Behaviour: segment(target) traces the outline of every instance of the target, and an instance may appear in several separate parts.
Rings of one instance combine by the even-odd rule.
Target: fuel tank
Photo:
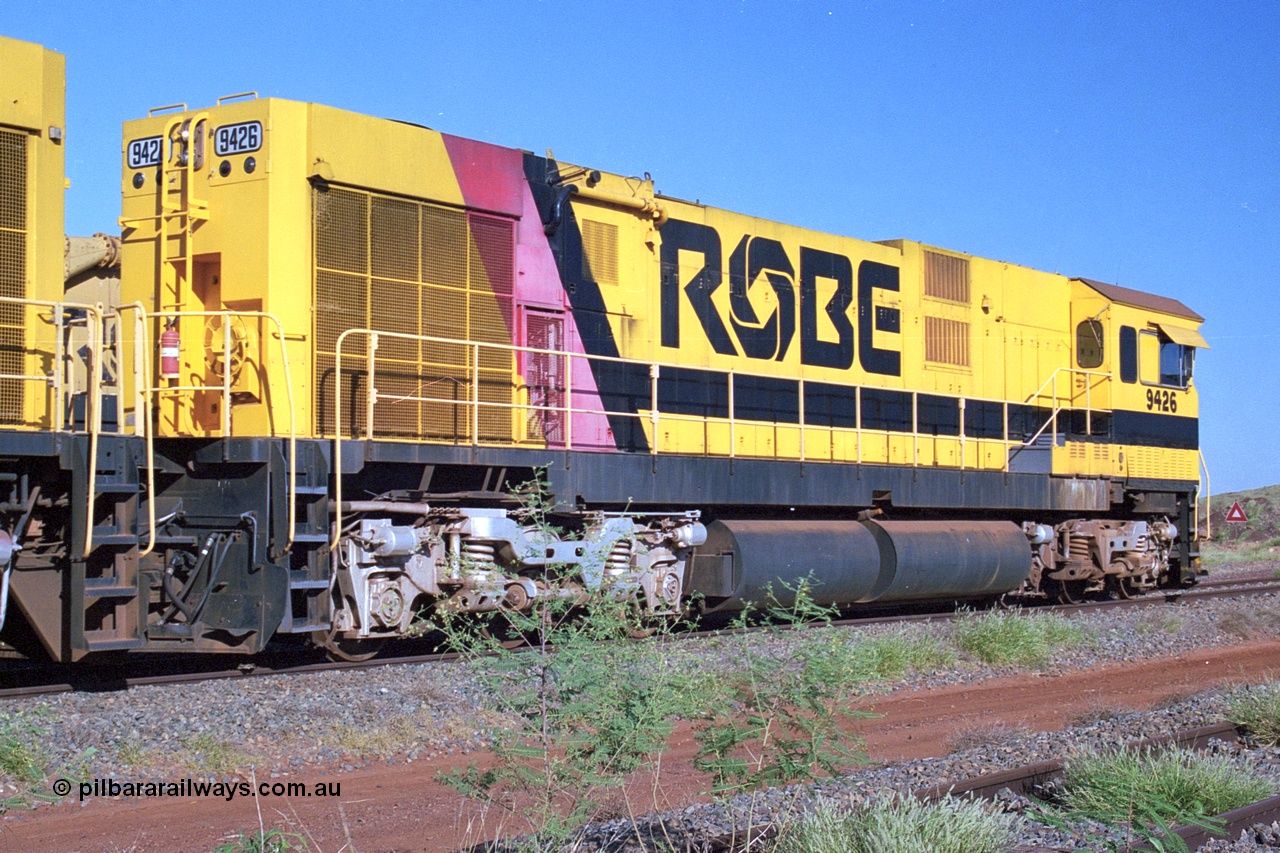
[[[697,548],[690,565],[688,586],[691,593],[700,594],[705,613],[739,610],[747,606],[791,605],[797,583],[807,578],[812,601],[821,605],[847,605],[996,596],[1018,587],[1031,570],[1032,549],[1020,527],[1012,522],[969,521],[719,520],[707,524],[707,542]]]
[[[881,562],[878,582],[867,601],[884,602],[997,596],[1020,586],[1031,570],[1032,552],[1027,537],[1019,526],[1011,522],[993,521],[867,521],[866,526],[876,539]]]

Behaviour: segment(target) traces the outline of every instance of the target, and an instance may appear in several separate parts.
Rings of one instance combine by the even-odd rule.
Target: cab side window
[[[1161,384],[1185,389],[1190,383],[1194,361],[1195,348],[1162,339],[1160,349],[1160,366]]]
[[[1091,369],[1099,367],[1104,362],[1103,326],[1100,321],[1091,319],[1081,322],[1077,327],[1076,339],[1077,361],[1079,367],[1083,369]]]
[[[1144,331],[1139,334],[1139,379],[1144,384],[1186,389],[1192,380],[1195,348],[1174,342],[1166,336],[1153,331]]]

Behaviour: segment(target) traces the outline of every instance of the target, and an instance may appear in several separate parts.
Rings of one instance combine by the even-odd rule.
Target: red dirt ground
[[[1225,682],[1266,680],[1280,674],[1280,642],[1272,639],[1143,662],[1050,676],[1032,673],[999,678],[975,684],[896,693],[873,700],[880,719],[859,723],[872,759],[892,761],[945,754],[956,734],[981,726],[1000,725],[1043,731],[1059,730],[1075,717],[1102,708],[1147,709],[1172,696],[1192,693]],[[261,799],[262,819],[268,827],[293,828],[309,838],[312,850],[349,853],[442,853],[492,837],[492,829],[468,828],[468,821],[479,823],[476,811],[432,778],[444,765],[439,762],[383,765],[339,775],[317,770],[293,773],[291,781],[341,783],[341,799]],[[6,814],[0,822],[0,850],[33,853],[120,851],[208,851],[242,831],[259,827],[259,815],[252,797],[228,802],[212,798],[133,800],[96,799],[80,806],[73,792],[62,804]],[[660,788],[640,780],[630,795],[636,812],[687,805],[706,784],[688,763],[694,749],[690,732],[686,729],[677,731],[670,751],[663,757]],[[456,756],[447,760],[460,764],[467,760]]]

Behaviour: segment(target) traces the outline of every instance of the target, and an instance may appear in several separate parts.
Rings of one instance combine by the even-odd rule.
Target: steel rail
[[[279,666],[247,660],[232,669],[139,676],[121,675],[115,677],[97,667],[90,676],[86,671],[83,682],[126,689],[133,686],[181,684],[255,676],[288,675],[406,664],[451,662],[460,656],[455,653],[432,653],[370,659],[366,661],[340,661]],[[1138,598],[1097,601],[1073,605],[1043,604],[1030,609],[1070,614],[1110,608],[1139,607],[1182,603],[1199,599],[1214,599],[1280,593],[1280,580],[1251,586],[1231,586],[1222,588],[1174,590]],[[860,627],[883,624],[923,623],[963,619],[973,612],[954,608],[921,613],[876,615],[827,620],[822,623],[838,627]],[[726,627],[687,631],[674,635],[672,639],[686,641],[767,631],[787,631],[805,627],[805,625],[765,624],[741,627]],[[72,692],[78,689],[72,680],[0,689],[0,700]],[[136,656],[130,663],[143,663],[143,656]],[[49,670],[31,669],[35,673]],[[75,669],[74,665],[59,670]]]

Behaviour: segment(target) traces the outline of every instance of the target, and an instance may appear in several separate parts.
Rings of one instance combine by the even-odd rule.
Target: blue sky
[[[118,212],[120,123],[164,103],[212,104],[217,96],[247,90],[409,120],[452,133],[542,152],[628,175],[650,171],[662,192],[804,226],[869,239],[911,238],[961,251],[1173,296],[1207,317],[1203,330],[1213,346],[1198,359],[1202,444],[1217,492],[1280,483],[1280,311],[1276,267],[1280,253],[1280,15],[1269,3],[961,2],[600,2],[25,3],[7,0],[0,32],[60,50],[68,56],[68,233],[111,230]]]

